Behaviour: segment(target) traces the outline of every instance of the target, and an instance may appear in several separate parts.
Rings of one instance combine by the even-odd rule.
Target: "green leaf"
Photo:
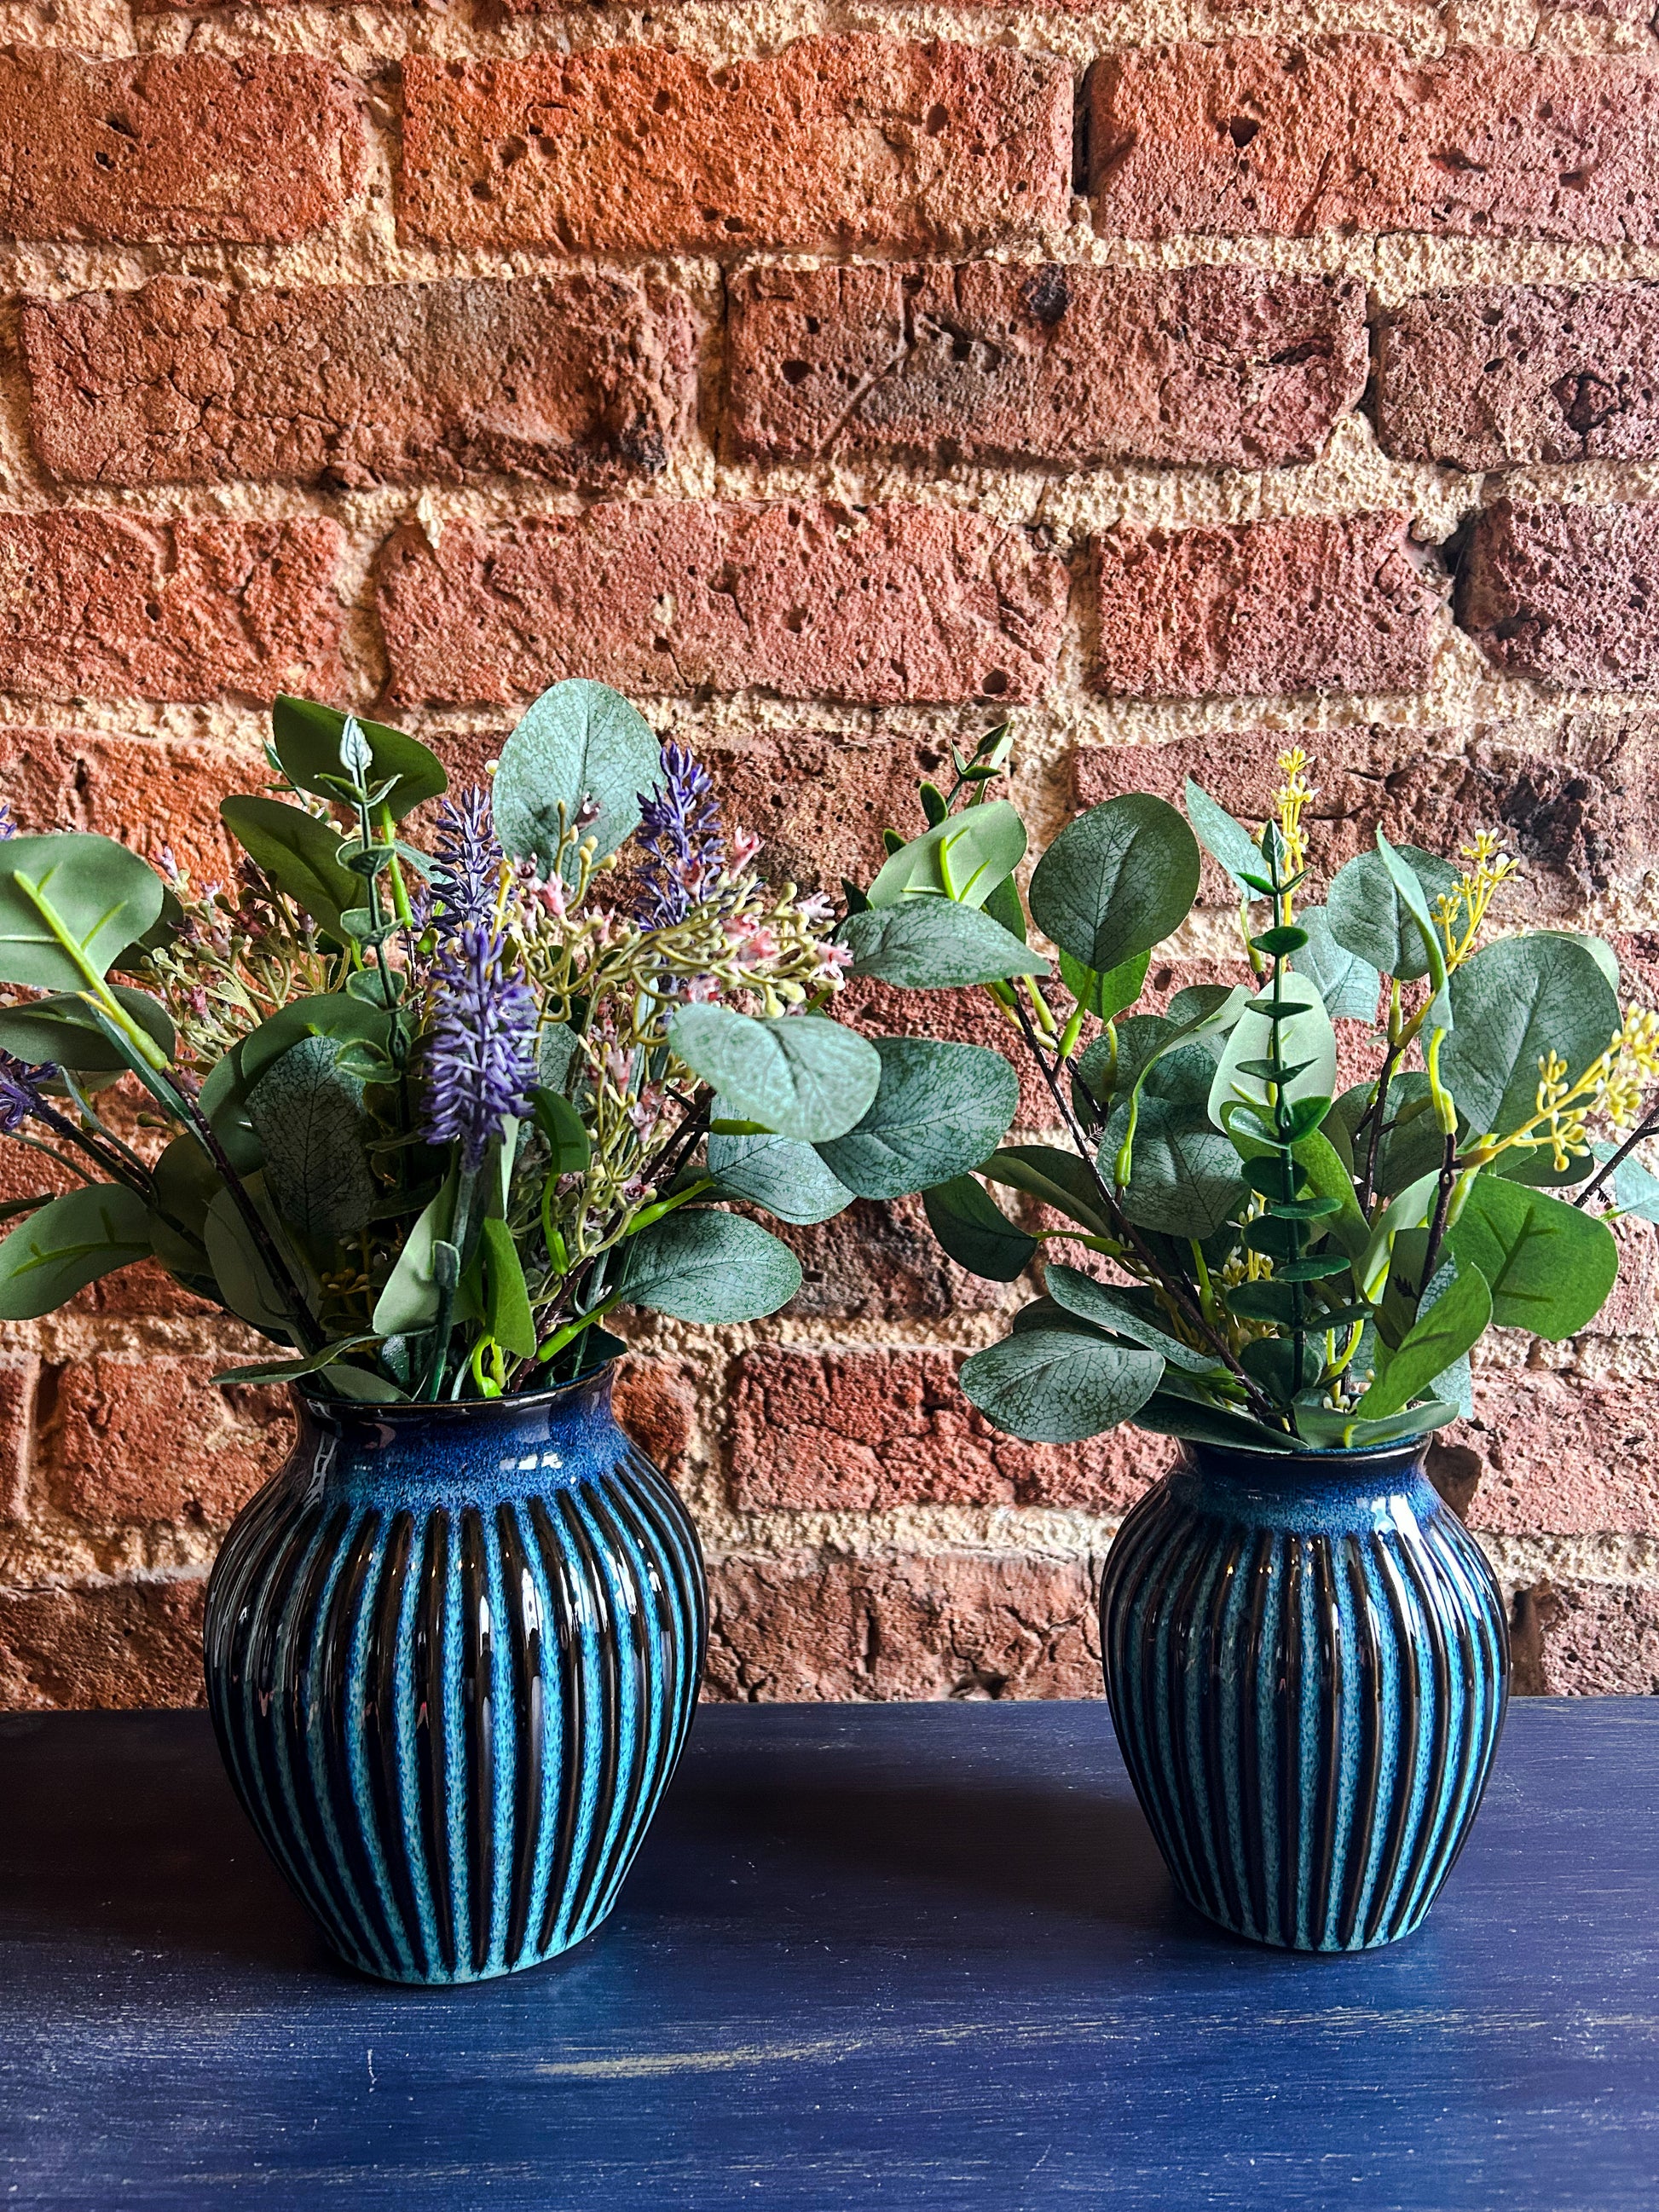
[[[1104,974],[1087,967],[1062,951],[1059,960],[1063,984],[1079,1005],[1103,1021],[1113,1022],[1139,999],[1150,963],[1150,952],[1141,951]]]
[[[1354,1279],[1363,1298],[1374,1303],[1381,1296],[1388,1277],[1397,1237],[1426,1226],[1432,1214],[1437,1194],[1438,1170],[1426,1173],[1395,1196],[1372,1224],[1364,1249],[1354,1264]]]
[[[1455,1280],[1430,1306],[1426,1304],[1395,1352],[1380,1358],[1376,1376],[1354,1410],[1357,1419],[1382,1419],[1401,1411],[1476,1343],[1493,1317],[1492,1295],[1480,1273],[1473,1267],[1460,1271]]]
[[[1271,1119],[1267,1084],[1257,1075],[1245,1073],[1246,1064],[1270,1060],[1277,1031],[1279,1059],[1285,1067],[1299,1069],[1282,1085],[1282,1099],[1292,1105],[1311,1098],[1330,1099],[1336,1081],[1337,1050],[1334,1031],[1316,982],[1304,975],[1291,972],[1280,976],[1280,1001],[1298,1009],[1287,1018],[1272,1021],[1262,1010],[1274,1005],[1274,988],[1271,983],[1249,1000],[1232,1028],[1214,1074],[1208,1097],[1209,1117],[1218,1127],[1226,1128],[1223,1110],[1243,1102]]]
[[[362,1082],[339,1067],[339,1044],[331,1036],[313,1036],[294,1045],[262,1075],[248,1093],[247,1112],[264,1156],[268,1188],[282,1217],[307,1236],[325,1237],[348,1236],[368,1225],[380,1194],[364,1150]]]
[[[1012,1223],[974,1176],[963,1174],[923,1192],[923,1206],[932,1230],[946,1255],[974,1275],[993,1281],[1012,1281],[1025,1270],[1039,1249],[1037,1241]]]
[[[1130,1418],[1153,1395],[1164,1370],[1164,1360],[1154,1352],[1121,1346],[1068,1330],[1037,1328],[1020,1332],[967,1359],[959,1378],[963,1394],[998,1429],[1031,1442],[1073,1443],[1096,1435]]]
[[[720,1326],[762,1317],[788,1304],[802,1280],[799,1262],[786,1245],[755,1223],[723,1211],[687,1206],[663,1217],[629,1242],[620,1287],[625,1301],[690,1322]]]
[[[1200,1043],[1181,1042],[1159,1052],[1142,1072],[1130,1098],[1118,1097],[1107,1127],[1099,1157],[1116,1177],[1127,1142],[1131,1175],[1118,1194],[1123,1213],[1136,1225],[1183,1238],[1206,1239],[1237,1213],[1248,1194],[1235,1146],[1211,1122],[1209,1103],[1215,1063]],[[1133,1141],[1129,1141],[1132,1104],[1135,1119]]]
[[[322,930],[343,945],[348,940],[342,914],[360,902],[362,883],[338,859],[342,840],[332,826],[294,806],[271,798],[239,795],[223,799],[219,812],[228,829],[275,886],[294,900]]]
[[[1435,997],[1427,1018],[1431,1027],[1450,1029],[1454,1018],[1445,994],[1448,974],[1443,934],[1431,912],[1422,887],[1406,857],[1394,848],[1379,825],[1375,833],[1376,846],[1394,886],[1401,909],[1415,925],[1426,963],[1426,970]]]
[[[531,1093],[535,1121],[548,1146],[547,1173],[555,1176],[585,1173],[592,1159],[592,1139],[578,1111],[562,1094],[541,1085]]]
[[[1048,1296],[1063,1310],[1159,1354],[1170,1366],[1191,1375],[1206,1375],[1222,1371],[1213,1353],[1195,1349],[1146,1316],[1139,1309],[1130,1291],[1103,1283],[1082,1272],[1056,1261],[1045,1265],[1044,1279]]]
[[[810,1143],[836,1139],[857,1124],[875,1097],[883,1073],[876,1046],[848,1028],[822,1015],[796,1015],[762,1020],[712,1003],[682,1006],[670,1024],[669,1042],[675,1054],[720,1094],[731,1116],[753,1121],[775,1133]]]
[[[1074,1153],[1041,1145],[1003,1148],[978,1164],[978,1172],[990,1181],[1023,1191],[1081,1224],[1088,1234],[1109,1237],[1115,1234],[1111,1219],[1103,1203],[1097,1184],[1087,1164]]]
[[[381,1054],[386,1050],[391,1030],[386,1010],[343,993],[313,994],[290,1002],[247,1035],[236,1049],[234,1076],[243,1095],[295,1045],[312,1037],[331,1039],[341,1048],[350,1043],[366,1044]]]
[[[221,1187],[210,1202],[204,1225],[204,1243],[224,1304],[264,1334],[293,1342],[296,1334],[295,1320],[228,1190]],[[266,1201],[263,1177],[246,1178],[244,1187],[301,1290],[307,1290],[308,1273],[283,1233]]]
[[[1659,1181],[1633,1152],[1621,1161],[1611,1177],[1611,1200],[1620,1213],[1659,1223]],[[1596,1165],[1613,1157],[1615,1147],[1609,1145],[1599,1145],[1594,1148]]]
[[[1492,1321],[1553,1340],[1567,1339],[1585,1327],[1600,1310],[1614,1285],[1619,1255],[1617,1243],[1603,1220],[1539,1190],[1485,1174],[1475,1177],[1445,1246],[1463,1274],[1477,1269],[1491,1288]]]
[[[1323,1407],[1297,1407],[1297,1419],[1306,1444],[1316,1448],[1363,1450],[1424,1434],[1459,1417],[1457,1405],[1431,1397],[1382,1419],[1359,1419],[1352,1413],[1339,1414]]]
[[[1205,791],[1194,778],[1187,778],[1183,796],[1188,817],[1200,842],[1227,874],[1236,892],[1242,898],[1254,902],[1264,895],[1245,878],[1264,877],[1264,861],[1261,851],[1248,830]]]
[[[342,775],[340,742],[346,715],[342,711],[292,696],[278,695],[272,705],[273,748],[286,775],[301,789],[340,804],[339,792],[323,780]],[[356,725],[369,750],[369,764],[362,780],[370,788],[388,782],[392,786],[381,802],[395,820],[401,820],[422,803],[443,794],[449,784],[442,763],[424,745],[396,729],[357,716]]]
[[[1311,906],[1301,911],[1300,921],[1308,940],[1291,957],[1291,969],[1314,984],[1330,1018],[1376,1021],[1382,977],[1374,965],[1339,943],[1332,933],[1327,908]]]
[[[1022,943],[1028,942],[1028,926],[1017,881],[1009,875],[995,886],[985,899],[982,910]]]
[[[1429,957],[1417,923],[1380,851],[1360,853],[1340,870],[1331,884],[1325,911],[1329,929],[1337,944],[1379,971],[1403,981],[1420,979],[1430,974]],[[1413,845],[1391,848],[1416,880],[1429,910],[1438,898],[1455,890],[1460,878],[1455,867]]]
[[[440,1293],[435,1270],[436,1245],[447,1242],[459,1191],[459,1172],[453,1170],[441,1189],[422,1211],[407,1237],[392,1272],[376,1302],[371,1326],[379,1337],[416,1333],[432,1325],[440,1312]]]
[[[1384,1131],[1378,1147],[1375,1191],[1387,1198],[1437,1169],[1443,1155],[1443,1138],[1434,1118],[1428,1077],[1421,1069],[1395,1073],[1390,1083]],[[1358,1123],[1368,1103],[1373,1085],[1366,1084],[1353,1086],[1334,1101],[1332,1119],[1349,1133],[1357,1164],[1361,1171],[1370,1141],[1370,1127],[1358,1134]],[[1442,1047],[1443,1072],[1447,1047]]]
[[[836,1217],[852,1203],[854,1195],[831,1172],[810,1144],[769,1133],[734,1135],[714,1133],[707,1139],[708,1170],[720,1196],[758,1206],[778,1218],[796,1225],[811,1225]],[[726,1101],[715,1098],[713,1121],[739,1118],[725,1112]]]
[[[537,1042],[537,1070],[539,1081],[548,1090],[568,1096],[570,1072],[581,1058],[577,1034],[568,1023],[546,1024],[539,1031]]]
[[[122,1071],[128,1063],[95,1022],[85,997],[70,992],[0,1009],[0,1048],[29,1063],[52,1062],[77,1075],[100,1075]],[[118,984],[111,988],[116,1000],[171,1061],[177,1047],[173,1026],[165,1009],[155,998]]]
[[[255,1363],[223,1370],[212,1378],[216,1385],[292,1382],[325,1370],[350,1353],[377,1343],[377,1338],[365,1334],[329,1343],[304,1358],[289,1361]]]
[[[1147,794],[1132,793],[1106,801],[1067,824],[1049,847],[1034,872],[1029,894],[1032,918],[1061,950],[1097,972],[1108,973],[1141,951],[1149,951],[1172,933],[1190,910],[1199,884],[1200,854],[1190,828],[1172,806]]]
[[[1028,975],[1048,975],[1050,964],[981,910],[939,898],[915,898],[848,916],[839,932],[840,941],[854,955],[848,973],[911,988],[946,988]]]
[[[584,834],[595,841],[597,857],[603,858],[621,846],[641,823],[640,796],[656,793],[662,780],[659,742],[649,725],[624,696],[601,684],[573,678],[554,685],[533,702],[504,744],[492,787],[495,827],[504,850],[514,858],[535,860],[544,876],[552,872],[560,845],[560,807],[571,825],[585,797],[595,802],[599,813]],[[565,873],[574,877],[574,855],[566,853]]]
[[[36,1318],[57,1310],[91,1282],[116,1269],[150,1255],[152,1246],[149,1212],[143,1200],[125,1185],[88,1185],[48,1201],[0,1242],[0,1320],[15,1322]]]
[[[921,1038],[901,1037],[878,1040],[880,1084],[863,1115],[848,1133],[817,1146],[823,1159],[837,1178],[859,1197],[885,1200],[926,1189],[977,1165],[993,1151],[1012,1122],[1018,1103],[1018,1080],[1007,1060],[985,1047]]]
[[[510,1229],[503,1219],[487,1215],[480,1228],[485,1281],[484,1328],[506,1351],[523,1359],[533,1356],[538,1341],[520,1255]]]
[[[1135,1425],[1150,1432],[1237,1449],[1249,1449],[1288,1455],[1298,1447],[1285,1431],[1272,1429],[1248,1416],[1226,1410],[1197,1397],[1188,1397],[1161,1387],[1133,1416]]]
[[[102,836],[64,833],[0,840],[0,981],[57,992],[76,992],[104,977],[118,956],[156,923],[161,914],[163,886],[152,869],[125,847]]]
[[[1026,831],[1014,806],[1001,799],[969,809],[934,826],[891,854],[870,885],[867,896],[871,908],[889,908],[910,896],[937,895],[969,908],[983,908],[997,887],[1010,878],[1026,850]]]
[[[1453,974],[1449,988],[1456,1024],[1440,1051],[1440,1073],[1472,1135],[1509,1133],[1531,1119],[1535,1110],[1540,1059],[1552,1048],[1566,1062],[1570,1080],[1575,1080],[1607,1047],[1622,1022],[1617,998],[1591,953],[1581,944],[1564,936],[1544,934],[1498,939],[1474,956]]]

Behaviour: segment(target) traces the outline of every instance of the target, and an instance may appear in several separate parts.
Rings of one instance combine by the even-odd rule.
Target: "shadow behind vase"
[[[422,1407],[326,1404],[295,1392],[300,1431],[292,1457],[233,1524],[209,1583],[205,1635],[208,1699],[232,1784],[267,1847],[341,1955],[368,1974],[428,1985],[472,1982],[537,1964],[581,1941],[607,1914],[679,1757],[698,1692],[706,1638],[706,1586],[695,1528],[672,1489],[615,1423],[609,1368],[563,1389],[532,1397]]]

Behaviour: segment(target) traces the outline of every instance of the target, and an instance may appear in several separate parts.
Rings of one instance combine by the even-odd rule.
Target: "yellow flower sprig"
[[[1510,1149],[1536,1150],[1549,1146],[1555,1170],[1564,1172],[1574,1158],[1583,1158],[1591,1148],[1587,1123],[1591,1117],[1602,1116],[1618,1131],[1627,1131],[1641,1119],[1644,1084],[1659,1078],[1659,1012],[1634,1008],[1628,1010],[1606,1049],[1574,1079],[1566,1063],[1552,1048],[1540,1058],[1534,1113],[1520,1128],[1501,1138],[1489,1136],[1461,1157],[1460,1167],[1476,1168]]]
[[[1431,913],[1442,933],[1449,973],[1462,964],[1474,951],[1497,890],[1516,872],[1519,864],[1514,856],[1503,852],[1497,831],[1479,830],[1472,844],[1460,848],[1460,857],[1468,863],[1454,889],[1437,900]]]

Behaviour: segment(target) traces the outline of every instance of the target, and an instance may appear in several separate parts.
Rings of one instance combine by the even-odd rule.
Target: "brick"
[[[928,1229],[919,1198],[888,1203],[859,1200],[827,1222],[806,1227],[767,1223],[795,1251],[803,1268],[803,1286],[785,1310],[792,1318],[882,1320],[944,1319],[953,1313],[1002,1310],[1020,1292],[1034,1295],[1034,1285],[1008,1285],[974,1277],[947,1257]]]
[[[1059,1118],[1046,1085],[1018,1030],[1003,1016],[984,989],[967,987],[942,990],[906,989],[867,979],[854,979],[846,984],[836,1000],[836,1017],[869,1036],[919,1036],[973,1044],[998,1051],[1014,1066],[1020,1085],[1020,1103],[1015,1127],[1031,1130],[1052,1128]]]
[[[1470,1455],[1461,1471],[1469,1488],[1465,1517],[1476,1530],[1507,1534],[1659,1534],[1659,1386],[1649,1380],[1600,1382],[1572,1374],[1530,1369],[1476,1376],[1474,1417],[1444,1431],[1440,1446]]]
[[[1564,463],[1589,459],[1640,460],[1659,457],[1659,283],[1468,289],[1424,295],[1383,316],[1376,332],[1376,436],[1384,451],[1400,459],[1439,461],[1476,471],[1529,462]]]
[[[1659,681],[1659,630],[1654,623],[1652,578],[1659,555],[1659,504],[1572,506],[1522,504],[1501,498],[1480,512],[1457,576],[1456,619],[1497,666],[1551,689],[1618,691],[1649,689]]]
[[[337,653],[343,612],[334,581],[343,540],[338,525],[321,519],[261,523],[181,520],[165,523],[88,509],[0,516],[0,686],[44,698],[104,697],[188,701],[241,693],[266,703],[277,689],[337,695],[345,680]]]
[[[714,64],[689,53],[637,43],[512,61],[447,61],[411,55],[404,61],[404,116],[398,217],[404,237],[457,246],[542,245],[574,252],[744,251],[761,245],[829,252],[861,245],[924,251],[1018,237],[1065,220],[1069,200],[1073,100],[1069,70],[1056,59],[962,44],[914,44],[858,35],[802,39],[775,55]]]
[[[112,1581],[35,1590],[0,1590],[0,1710],[125,1709],[199,1705],[204,1700],[200,1632],[206,1578],[181,1577],[123,1583]]]
[[[261,765],[250,766],[220,748],[185,739],[121,736],[100,732],[0,726],[0,777],[20,827],[31,831],[68,830],[91,831],[119,840],[150,860],[167,850],[199,881],[225,881],[233,858],[217,813],[222,799],[231,793],[258,788],[263,780]]]
[[[821,1352],[764,1346],[742,1354],[734,1367],[727,1439],[732,1498],[738,1510],[889,1510],[908,1504],[1056,1504],[1103,1512],[1124,1510],[1170,1462],[1166,1442],[1125,1427],[1072,1447],[1029,1444],[995,1431],[963,1397],[956,1376],[960,1356],[945,1351],[872,1350]]]
[[[1640,885],[1659,840],[1659,715],[1640,708],[1623,714],[1575,714],[1556,721],[1516,720],[1455,730],[1364,724],[1293,733],[1310,753],[1315,793],[1304,817],[1313,828],[1310,862],[1314,889],[1321,891],[1334,870],[1362,850],[1374,849],[1375,830],[1451,857],[1480,828],[1496,828],[1527,867],[1523,887],[1499,906],[1500,916],[1522,898],[1529,912],[1577,913],[1586,899]],[[1079,749],[1071,757],[1070,799],[1078,811],[1127,791],[1145,791],[1176,801],[1189,774],[1253,829],[1267,817],[1281,778],[1276,760],[1292,732],[1259,730],[1208,732],[1162,744]],[[1220,872],[1206,862],[1202,900],[1231,906],[1234,897]]]
[[[137,291],[27,301],[21,313],[34,447],[46,469],[63,481],[112,485],[238,481],[319,483],[359,489],[383,483],[463,483],[501,472],[595,486],[657,473],[688,430],[696,391],[695,329],[683,294],[655,292],[635,277],[571,275],[542,280],[239,290],[165,276]]]
[[[1460,47],[1438,58],[1413,55],[1384,37],[1323,38],[1281,46],[1255,39],[1118,51],[1097,63],[1088,81],[1089,168],[1097,228],[1103,234],[1155,238],[1188,234],[1310,236],[1327,231],[1518,237],[1572,242],[1649,242],[1659,238],[1659,80],[1631,58]]]
[[[17,1519],[22,1512],[32,1447],[34,1416],[41,1372],[40,1360],[32,1355],[15,1352],[0,1357],[0,1523]]]
[[[65,1513],[94,1527],[177,1522],[222,1528],[288,1455],[293,1431],[286,1398],[280,1391],[239,1387],[222,1391],[210,1380],[225,1358],[151,1354],[137,1358],[99,1353],[57,1370],[43,1398],[42,1452],[52,1498]]]
[[[815,1555],[717,1560],[710,1573],[711,1631],[704,1694],[715,1699],[816,1701],[1018,1697],[1098,1697],[1103,1692],[1094,1564],[1024,1554],[946,1553],[872,1559]]]
[[[922,827],[916,786],[949,770],[949,752],[942,744],[911,740],[869,741],[850,732],[811,732],[758,731],[744,746],[702,751],[729,823],[749,830],[762,839],[761,866],[769,881],[792,880],[807,890],[824,888],[838,896],[842,877],[867,884],[885,856],[882,832],[890,826],[915,835]]]
[[[686,1473],[696,1416],[696,1398],[689,1371],[678,1363],[637,1358],[625,1359],[617,1379],[613,1404],[618,1422],[658,1470],[672,1479],[681,1478]]]
[[[1408,544],[1405,514],[1384,513],[1344,518],[1314,516],[1178,532],[1115,530],[1093,540],[1100,603],[1097,687],[1112,696],[1182,698],[1286,695],[1309,691],[1413,692],[1425,689],[1431,671],[1440,591]]]
[[[291,242],[337,222],[359,181],[365,153],[359,90],[327,64],[292,54],[232,58],[152,55],[100,64],[57,48],[15,47],[0,51],[0,234],[23,240],[87,240],[117,242]]]
[[[421,531],[406,526],[390,540],[380,569],[379,603],[397,701],[489,704],[534,695],[561,676],[577,674],[645,693],[764,691],[879,704],[984,696],[1006,704],[1037,696],[1056,664],[1067,589],[1065,567],[1022,534],[973,514],[936,507],[893,505],[858,512],[824,505],[639,501],[594,506],[578,516],[538,516],[502,527],[453,524],[434,550]]]
[[[965,266],[914,265],[750,269],[728,276],[728,393],[724,435],[730,457],[788,460],[899,454],[942,465],[1008,459],[1085,466],[1128,459],[1260,468],[1318,454],[1335,419],[1358,402],[1369,374],[1363,289],[1352,280],[1299,278],[1249,270],[1206,267],[1150,271],[980,263]]]
[[[1516,1593],[1512,1633],[1515,1691],[1522,1695],[1650,1695],[1659,1692],[1659,1589],[1584,1582],[1545,1581]]]

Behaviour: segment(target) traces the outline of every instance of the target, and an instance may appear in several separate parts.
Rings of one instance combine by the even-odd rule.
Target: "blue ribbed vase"
[[[672,1488],[614,1421],[607,1369],[568,1389],[530,1397],[434,1407],[350,1406],[295,1395],[300,1431],[293,1456],[233,1524],[210,1582],[204,1640],[209,1701],[231,1781],[261,1838],[336,1949],[365,1973],[421,1985],[473,1982],[540,1963],[583,1939],[606,1916],[675,1766],[695,1708],[706,1641],[706,1587],[696,1530]]]
[[[1426,1480],[1421,1439],[1388,1450],[1284,1456],[1185,1444],[1180,1464],[1131,1510],[1108,1554],[1102,1590],[1103,1650],[1114,1723],[1139,1798],[1177,1887],[1198,1911],[1240,1936],[1272,1945],[1320,1952],[1358,1950],[1394,1941],[1416,1929],[1449,1875],[1481,1802],[1505,1711],[1510,1652],[1502,1596],[1483,1553]]]

